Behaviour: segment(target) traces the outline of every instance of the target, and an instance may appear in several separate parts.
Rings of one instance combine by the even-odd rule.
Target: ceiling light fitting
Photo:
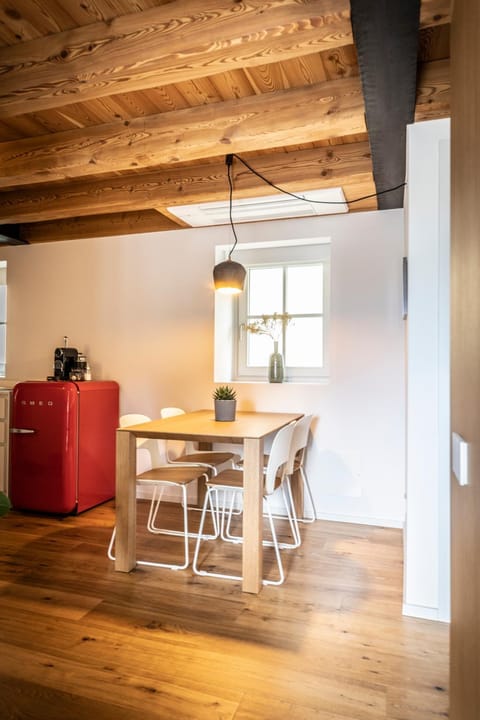
[[[228,259],[216,265],[213,271],[215,290],[228,294],[238,294],[243,291],[246,274],[246,270],[241,264],[231,260],[232,253],[236,246],[238,241],[232,217],[233,191],[233,184],[231,170],[234,156],[238,159],[247,169],[276,190],[304,203],[310,203],[334,206],[343,206],[341,211],[346,212],[349,204],[373,197],[378,197],[387,193],[393,192],[405,186],[407,182],[402,182],[396,186],[354,199],[346,202],[341,188],[334,189],[341,193],[341,199],[333,200],[319,199],[296,194],[283,189],[263,176],[238,155],[234,153],[225,156],[229,186],[229,220],[234,236],[234,243],[228,255]],[[176,208],[168,208],[174,212]]]
[[[231,256],[235,248],[238,241],[232,215],[233,185],[231,173],[231,169],[233,161],[233,155],[226,155],[227,174],[229,185],[229,218],[234,238],[234,243],[228,255],[228,259],[216,265],[213,270],[215,290],[225,294],[238,294],[243,292],[246,275],[246,270],[241,264],[231,260]]]

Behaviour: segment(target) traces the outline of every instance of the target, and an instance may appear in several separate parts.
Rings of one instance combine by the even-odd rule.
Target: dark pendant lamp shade
[[[213,273],[215,289],[216,290],[225,294],[238,294],[243,291],[246,274],[245,268],[239,263],[229,259],[218,264],[214,268]]]
[[[228,255],[228,259],[216,265],[213,270],[213,274],[215,290],[225,294],[238,294],[243,292],[246,275],[246,269],[239,263],[231,260],[231,255],[237,244],[237,236],[233,222],[232,213],[233,184],[231,174],[231,168],[233,160],[233,155],[226,155],[227,174],[229,185],[229,213],[230,223],[235,241],[233,246]]]

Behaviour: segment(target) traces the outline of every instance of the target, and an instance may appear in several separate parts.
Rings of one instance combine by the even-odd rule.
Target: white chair
[[[307,415],[296,421],[291,446],[289,462],[287,468],[287,475],[291,478],[294,473],[298,472],[305,489],[310,507],[310,513],[301,517],[297,516],[297,522],[304,523],[312,523],[316,518],[316,511],[312,491],[305,470],[305,462],[306,452],[313,415]],[[269,457],[267,453],[264,457],[264,468],[266,468]],[[243,465],[243,461],[241,459],[236,465],[240,470]],[[294,507],[292,504],[292,511],[295,512]]]
[[[243,495],[244,487],[244,472],[236,469],[227,469],[208,479],[207,488],[192,565],[193,573],[203,576],[207,575],[226,579],[241,580],[241,576],[231,575],[202,570],[198,567],[198,559],[202,540],[207,539],[203,536],[203,528],[208,508],[216,506],[217,510],[216,530],[218,539],[242,542],[242,538],[236,538],[227,534],[235,495]],[[296,547],[298,532],[295,528],[295,522],[290,509],[290,502],[286,502],[287,512],[294,541],[292,544],[279,543],[270,506],[270,500],[275,490],[283,486],[286,476],[287,463],[289,459],[290,445],[294,430],[294,422],[278,431],[273,441],[263,481],[263,497],[272,537],[272,541],[263,541],[264,546],[273,545],[279,573],[279,579],[274,581],[263,579],[263,585],[279,585],[284,582],[285,576],[280,551],[282,547]],[[231,496],[230,508],[227,508],[227,495]],[[228,522],[225,527],[225,518]]]
[[[296,422],[291,445],[291,449],[289,461],[287,468],[287,475],[291,478],[294,473],[298,472],[303,483],[309,502],[311,509],[310,515],[301,517],[297,517],[298,522],[305,523],[312,523],[316,518],[316,511],[312,491],[304,467],[306,452],[313,415],[306,415]]]
[[[142,560],[137,560],[137,564],[142,565],[167,568],[174,570],[185,569],[189,564],[189,537],[197,537],[196,533],[189,533],[188,524],[188,512],[187,493],[188,485],[201,478],[208,479],[208,473],[198,466],[177,464],[176,468],[170,464],[162,463],[158,440],[145,438],[137,438],[137,464],[139,459],[139,453],[145,451],[149,454],[148,464],[150,468],[136,475],[136,481],[137,485],[149,487],[152,491],[147,523],[147,529],[150,533],[177,536],[183,537],[184,549],[184,564]],[[161,528],[156,525],[156,521],[164,491],[167,486],[179,487],[182,497],[183,521],[183,530],[179,531]],[[148,416],[137,414],[128,414],[120,417],[120,426],[125,427],[151,421]],[[116,529],[114,527],[107,552],[109,559],[115,560],[113,549],[115,541]],[[214,533],[216,534],[215,516],[211,515],[214,522]]]
[[[174,441],[176,446],[177,454],[173,455],[171,451],[172,445],[172,441],[167,442],[167,462],[172,463],[193,464],[197,466],[209,468],[212,475],[216,475],[219,467],[228,463],[233,467],[240,459],[240,455],[228,451],[220,452],[207,450],[203,451],[196,449],[193,443],[186,443],[179,441]],[[166,418],[184,414],[184,410],[174,407],[163,407],[160,412],[161,418]]]

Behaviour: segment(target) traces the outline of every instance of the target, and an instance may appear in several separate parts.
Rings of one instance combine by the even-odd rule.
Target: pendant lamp
[[[243,291],[246,274],[245,268],[239,263],[231,260],[231,256],[235,248],[238,241],[233,221],[232,212],[233,184],[231,174],[231,170],[233,159],[233,155],[226,155],[227,174],[229,185],[229,218],[235,241],[228,255],[228,259],[216,265],[213,270],[213,274],[215,290],[225,294],[238,294]]]

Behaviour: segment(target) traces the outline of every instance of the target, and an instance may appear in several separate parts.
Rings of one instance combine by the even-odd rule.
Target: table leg
[[[263,524],[262,518],[263,500],[263,460],[264,444],[263,439],[250,439],[246,438],[244,442],[244,475],[245,479],[244,492],[243,525],[243,584],[242,588],[244,592],[258,593],[262,587],[263,565],[263,550],[262,546]]]
[[[116,512],[115,567],[116,571],[128,572],[134,568],[136,563],[136,485],[135,481],[136,469],[136,437],[131,433],[124,430],[117,430],[116,437]]]

